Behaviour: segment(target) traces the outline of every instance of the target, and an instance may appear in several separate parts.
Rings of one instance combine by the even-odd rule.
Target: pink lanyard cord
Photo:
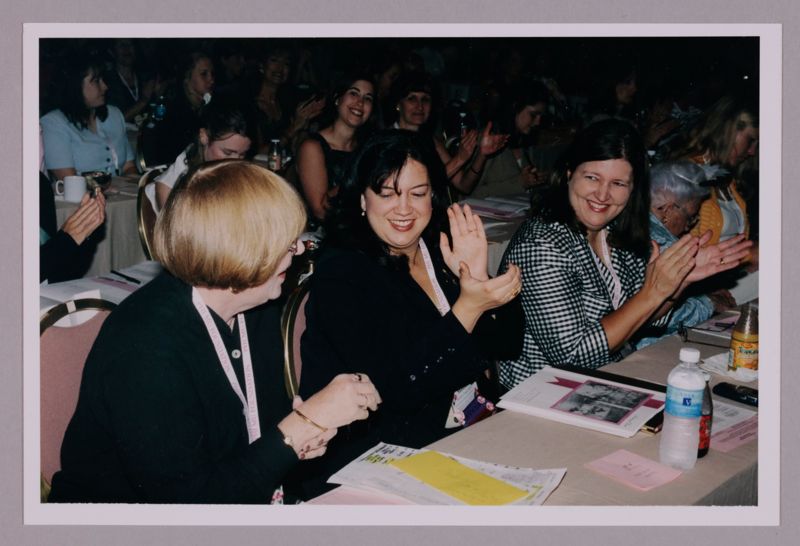
[[[237,316],[237,324],[239,329],[246,393],[246,398],[243,393],[218,329],[212,318],[208,309],[196,288],[192,288],[192,301],[202,319],[213,344],[220,364],[232,388],[242,403],[248,431],[249,443],[256,441],[261,435],[251,356],[245,321],[241,312]]]
[[[424,240],[420,238],[419,243],[420,252],[421,252],[424,264],[438,302],[436,306],[441,316],[443,316],[449,312],[451,308],[436,277],[431,258]]]

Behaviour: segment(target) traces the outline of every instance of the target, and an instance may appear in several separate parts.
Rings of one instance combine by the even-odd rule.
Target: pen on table
[[[126,275],[116,270],[111,270],[111,273],[136,284],[141,284],[141,281],[131,276]]]

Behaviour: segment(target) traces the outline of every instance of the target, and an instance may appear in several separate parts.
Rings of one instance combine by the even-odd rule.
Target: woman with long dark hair
[[[375,99],[374,84],[367,76],[351,76],[334,91],[332,99],[333,109],[333,120],[317,133],[313,133],[301,145],[298,151],[297,170],[302,192],[311,214],[317,222],[324,220],[328,206],[328,200],[334,195],[346,172],[349,160],[358,145],[359,136],[370,120]]]
[[[105,95],[108,88],[103,79],[103,68],[100,60],[87,54],[76,53],[65,63],[61,79],[58,80],[61,90],[58,101],[58,108],[41,117],[45,167],[54,179],[91,171],[101,171],[114,175],[135,173],[134,152],[127,138],[124,116],[119,109],[106,103]]]
[[[493,279],[489,277],[487,243],[480,219],[466,207],[446,207],[446,181],[443,166],[428,138],[409,131],[386,130],[368,139],[356,156],[350,174],[333,203],[327,229],[326,248],[317,263],[306,308],[307,329],[301,341],[303,368],[300,393],[311,392],[345,370],[358,369],[370,374],[384,401],[380,411],[362,427],[351,427],[343,436],[352,442],[333,445],[321,474],[322,482],[331,473],[379,441],[419,447],[442,437],[461,423],[449,414],[455,391],[481,378],[493,358],[518,354],[522,327],[521,314],[508,304],[517,296],[521,282],[518,267],[511,265],[505,274]]]

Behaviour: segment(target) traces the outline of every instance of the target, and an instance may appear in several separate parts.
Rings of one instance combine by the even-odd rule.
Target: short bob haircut
[[[672,200],[680,204],[702,200],[710,195],[710,188],[706,184],[714,175],[709,176],[704,168],[689,160],[667,161],[654,165],[650,171],[650,184],[651,204],[654,208],[662,206],[667,202]]]
[[[361,196],[369,189],[378,194],[387,179],[392,179],[396,189],[398,175],[409,159],[417,160],[426,168],[431,186],[432,206],[432,219],[423,231],[422,236],[428,246],[439,244],[439,233],[446,226],[447,180],[444,167],[435,150],[431,138],[413,131],[389,129],[375,133],[366,140],[354,159],[349,172],[332,204],[326,227],[328,233],[327,240],[333,246],[361,251],[384,266],[399,270],[407,267],[407,261],[404,256],[392,256],[387,245],[375,234],[361,208]]]
[[[302,232],[306,221],[305,207],[294,189],[284,180],[265,168],[243,160],[225,160],[203,164],[192,170],[176,184],[156,222],[154,237],[155,253],[166,269],[191,286],[231,289],[236,292],[263,284],[273,275],[290,246]]]
[[[87,128],[91,110],[87,107],[83,92],[83,80],[88,76],[102,79],[104,71],[103,64],[99,58],[87,52],[79,52],[74,55],[63,65],[60,82],[60,88],[57,107],[62,112],[69,122],[79,130]],[[95,109],[95,116],[101,121],[105,121],[108,111],[107,106],[104,105]]]
[[[532,195],[532,215],[548,223],[560,222],[576,232],[585,234],[585,226],[580,224],[569,201],[568,186],[571,175],[584,162],[620,159],[626,160],[632,167],[632,191],[626,206],[609,227],[609,245],[631,251],[642,257],[648,256],[650,251],[649,224],[650,195],[648,166],[644,144],[640,135],[634,126],[624,120],[608,119],[590,125],[581,131],[556,164],[551,183]]]

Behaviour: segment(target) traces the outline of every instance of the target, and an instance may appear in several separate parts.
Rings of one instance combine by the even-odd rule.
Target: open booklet
[[[388,495],[383,503],[397,504],[399,502],[385,502],[394,497],[422,505],[541,505],[564,478],[566,468],[539,470],[483,462],[425,449],[416,449],[389,444],[379,443],[330,477],[329,482],[372,493],[377,498]],[[325,503],[321,496],[318,503]]]
[[[624,437],[632,437],[645,423],[664,408],[665,394],[654,388],[645,387],[639,382],[610,374],[604,374],[589,370],[584,374],[554,367],[546,366],[504,395],[498,404],[500,408],[532,415],[560,422]],[[608,379],[612,376],[618,380]]]

